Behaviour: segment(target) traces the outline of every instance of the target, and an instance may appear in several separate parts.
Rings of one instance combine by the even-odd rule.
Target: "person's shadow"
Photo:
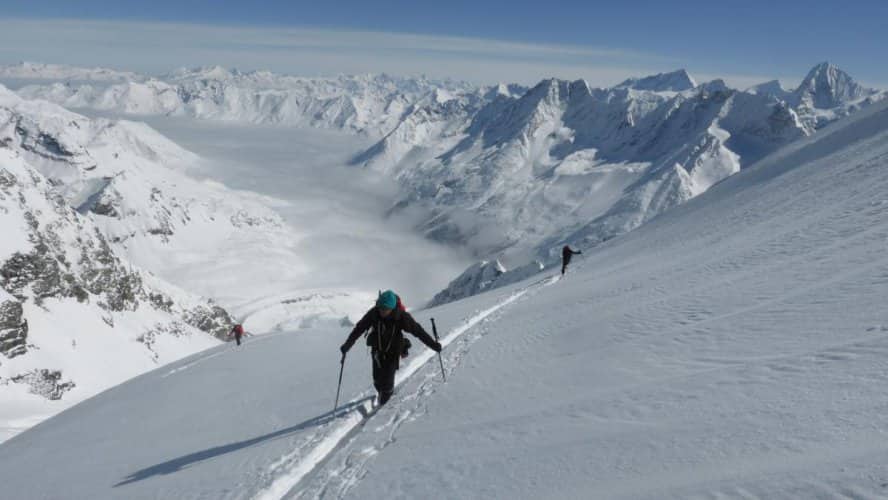
[[[246,440],[215,447],[193,453],[142,469],[131,474],[114,486],[115,488],[146,479],[153,476],[171,474],[179,471],[193,464],[264,442],[280,438],[292,433],[308,428],[322,425],[355,408],[362,410],[361,405],[370,400],[374,400],[373,395],[368,397],[348,403],[334,410],[284,429]]]

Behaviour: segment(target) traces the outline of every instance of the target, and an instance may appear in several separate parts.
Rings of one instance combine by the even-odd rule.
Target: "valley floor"
[[[224,184],[232,189],[254,193],[283,217],[299,240],[295,248],[281,249],[293,255],[292,272],[298,278],[267,281],[251,280],[251,269],[262,265],[249,257],[264,242],[248,242],[230,247],[223,260],[169,269],[165,277],[189,290],[219,299],[241,317],[256,300],[315,291],[375,291],[380,288],[395,288],[414,305],[429,299],[469,265],[471,259],[458,249],[431,242],[415,231],[410,218],[387,218],[385,214],[399,197],[396,181],[384,179],[359,167],[346,165],[350,157],[370,145],[372,139],[339,131],[305,128],[230,124],[171,117],[142,117],[148,124],[184,147],[200,155],[203,161],[188,171],[194,177]],[[354,309],[344,304],[342,309]]]

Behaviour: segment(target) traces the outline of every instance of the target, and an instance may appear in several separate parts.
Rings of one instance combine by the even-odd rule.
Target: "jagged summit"
[[[588,96],[590,93],[590,88],[588,84],[585,80],[580,79],[572,81],[553,78],[543,80],[528,91],[520,99],[535,101],[540,99],[544,99],[552,101],[561,100],[566,100],[572,97],[581,96]]]
[[[682,91],[691,89],[697,86],[695,81],[684,68],[668,73],[661,73],[641,78],[629,78],[615,87],[620,88],[631,88],[637,90],[642,90],[658,92],[663,91]]]
[[[486,90],[483,94],[485,99],[492,100],[500,96],[507,97],[516,98],[526,93],[528,89],[522,85],[514,84],[499,83],[499,84],[489,87]]]
[[[235,68],[228,68],[218,65],[202,66],[188,68],[184,67],[178,69],[165,76],[172,78],[191,78],[214,79],[222,80],[242,75],[242,72]],[[259,72],[249,72],[252,74]]]
[[[700,89],[709,92],[722,92],[731,90],[723,79],[716,79],[711,81],[704,83],[700,85]]]
[[[779,98],[783,98],[790,92],[784,88],[780,81],[775,79],[775,80],[768,81],[751,87],[746,90],[746,92],[759,95],[771,95]]]
[[[795,91],[796,95],[801,102],[808,101],[813,108],[822,109],[832,108],[863,97],[874,92],[861,86],[849,75],[836,66],[827,62],[822,62],[812,68]]]

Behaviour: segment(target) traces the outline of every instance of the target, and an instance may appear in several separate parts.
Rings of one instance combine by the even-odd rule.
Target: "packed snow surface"
[[[220,346],[139,377],[95,397],[0,445],[0,484],[8,498],[731,498],[884,498],[888,492],[888,398],[888,309],[888,106],[879,104],[776,153],[623,237],[612,239],[576,259],[565,278],[548,274],[415,314],[424,325],[434,316],[441,332],[446,382],[432,353],[418,344],[400,369],[395,399],[374,413],[368,401],[370,361],[358,343],[346,360],[340,410],[331,412],[339,368],[338,348],[348,329],[325,326],[252,338],[243,347]]]

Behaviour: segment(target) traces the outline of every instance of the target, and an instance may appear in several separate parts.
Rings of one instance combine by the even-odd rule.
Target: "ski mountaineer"
[[[241,344],[241,339],[244,334],[244,330],[241,324],[236,324],[229,333],[228,337],[234,336],[238,346],[242,345]]]
[[[569,245],[565,245],[562,250],[562,267],[561,274],[564,275],[567,267],[571,260],[573,254],[581,254],[581,251],[575,251],[571,249]]]
[[[393,394],[395,374],[401,357],[406,355],[407,340],[403,336],[403,331],[410,333],[436,352],[441,352],[442,346],[427,333],[401,305],[399,297],[390,289],[379,294],[376,304],[358,321],[340,350],[344,356],[362,334],[370,330],[366,343],[371,347],[373,366],[372,371],[375,388],[378,394],[378,405],[384,405]]]

